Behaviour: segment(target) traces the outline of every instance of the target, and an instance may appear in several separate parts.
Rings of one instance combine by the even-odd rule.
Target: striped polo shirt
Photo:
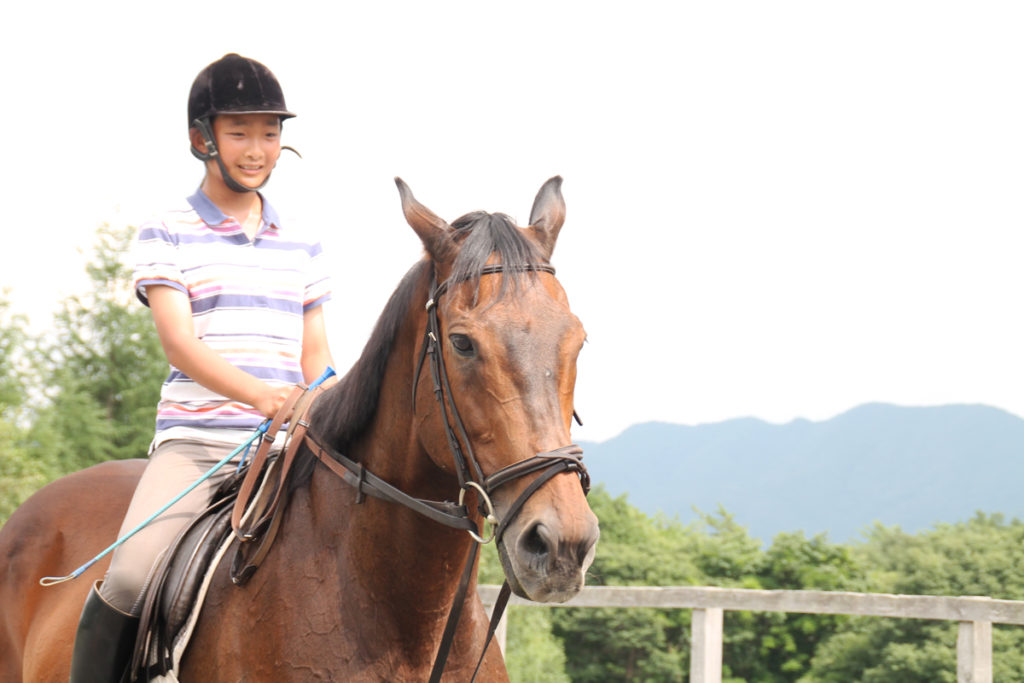
[[[236,219],[227,216],[200,190],[187,199],[189,208],[168,212],[142,225],[134,247],[134,284],[137,297],[148,306],[146,288],[151,285],[171,286],[189,295],[196,337],[231,363],[271,385],[293,385],[302,381],[301,362],[304,312],[319,306],[331,297],[320,244],[282,227],[277,214],[264,198],[261,226],[251,242]],[[229,399],[203,387],[173,366],[163,386],[157,413],[154,446],[168,439],[180,438],[227,443],[242,443],[263,420],[263,416],[250,406]]]

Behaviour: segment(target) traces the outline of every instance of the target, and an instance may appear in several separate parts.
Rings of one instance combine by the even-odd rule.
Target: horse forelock
[[[494,258],[505,267],[501,274],[501,281],[496,300],[500,300],[508,291],[515,291],[523,277],[531,277],[536,274],[535,267],[546,264],[546,260],[532,241],[526,237],[511,218],[504,214],[479,211],[464,215],[453,222],[454,239],[461,244],[449,275],[449,280],[452,284],[467,281],[478,287],[481,274]]]

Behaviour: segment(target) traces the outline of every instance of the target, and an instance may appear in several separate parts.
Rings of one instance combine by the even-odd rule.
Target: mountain
[[[754,536],[768,543],[778,532],[804,531],[808,536],[827,531],[830,541],[851,541],[876,521],[914,533],[940,522],[960,522],[980,511],[1024,519],[1024,420],[999,409],[981,405],[955,405],[935,407],[905,407],[883,404],[866,404],[823,422],[800,420],[777,426],[751,417],[695,426],[655,423],[635,425],[613,439],[599,443],[581,443],[592,479],[614,495],[626,493],[631,504],[650,514],[662,512],[686,522],[696,519],[695,509],[714,513],[720,505]]]

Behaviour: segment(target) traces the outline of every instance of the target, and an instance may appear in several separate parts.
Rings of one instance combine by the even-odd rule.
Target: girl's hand
[[[288,398],[292,391],[292,387],[275,387],[267,385],[266,390],[252,405],[256,409],[268,419],[273,419],[281,409]],[[286,422],[291,419],[291,415],[285,415],[282,423]]]

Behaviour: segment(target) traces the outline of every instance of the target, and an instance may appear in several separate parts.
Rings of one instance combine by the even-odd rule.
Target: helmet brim
[[[235,114],[235,115],[256,114],[261,114],[274,115],[278,116],[282,119],[295,118],[296,114],[285,110],[273,109],[255,109],[245,108],[243,109],[231,109],[215,110],[210,112],[209,117],[211,118],[215,116]]]

